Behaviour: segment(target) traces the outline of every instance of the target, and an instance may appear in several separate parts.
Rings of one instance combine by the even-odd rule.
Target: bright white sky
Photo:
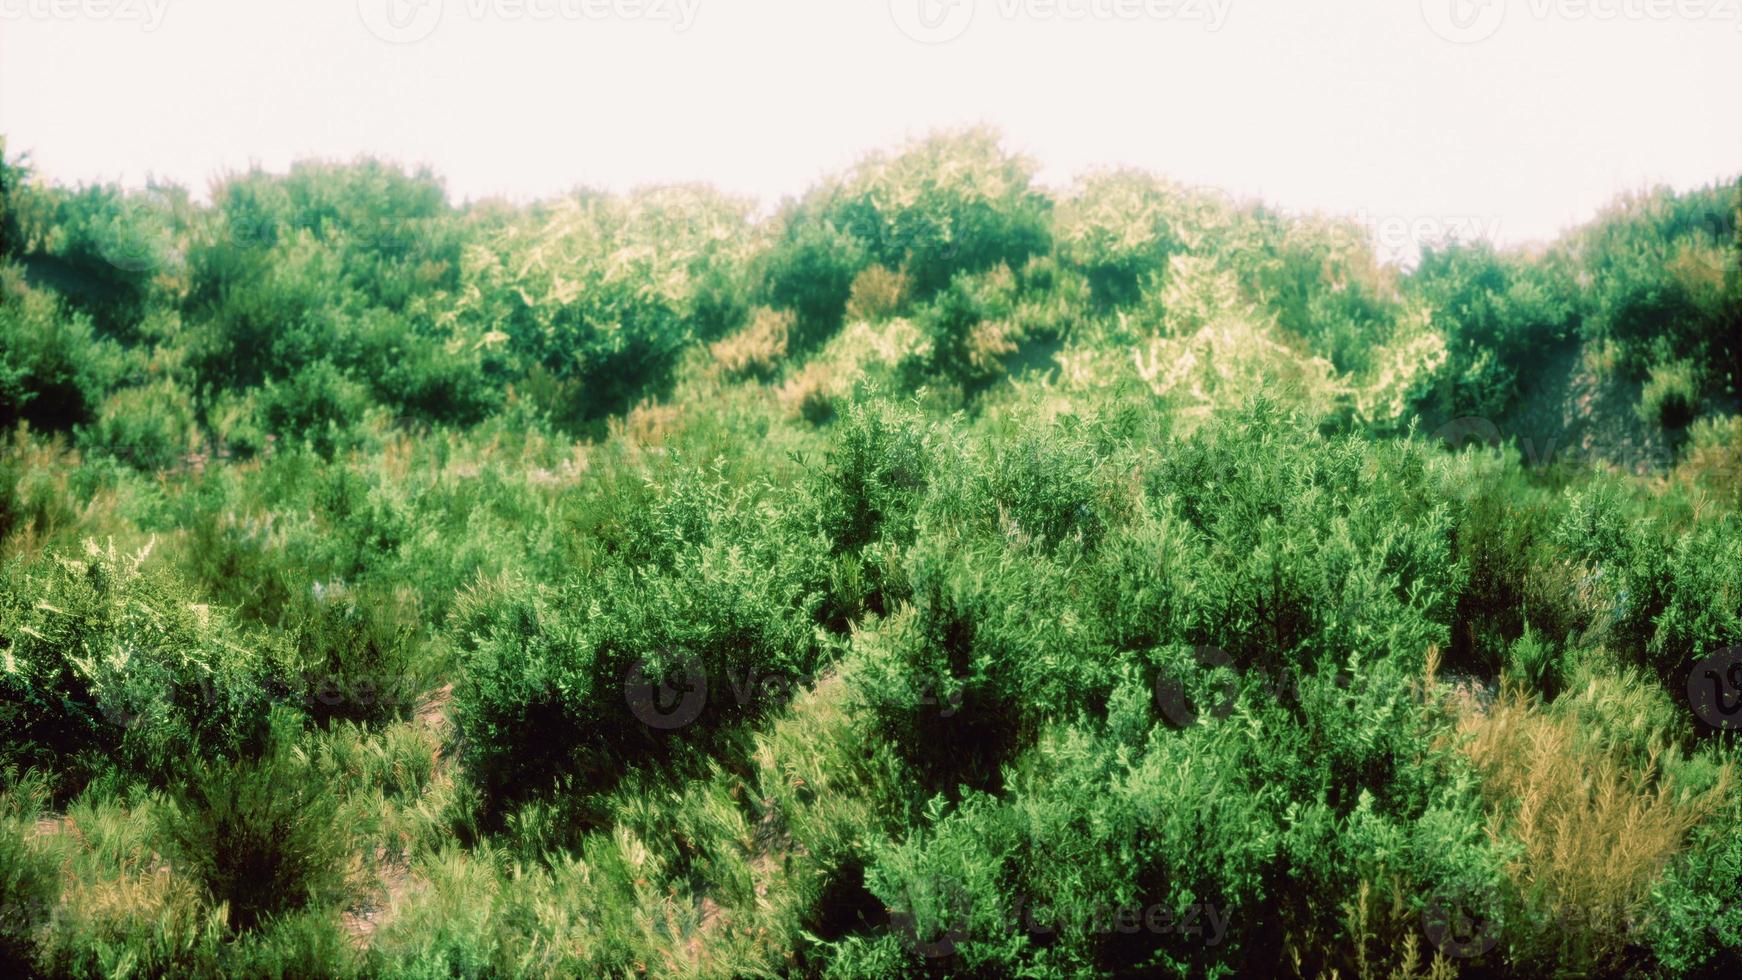
[[[1663,181],[1682,188],[1742,172],[1742,19],[1737,0],[809,0],[0,0],[0,133],[50,178],[65,182],[169,177],[202,192],[210,176],[254,163],[280,170],[296,157],[374,154],[435,168],[456,200],[502,194],[524,200],[585,184],[612,188],[696,178],[771,202],[876,147],[943,125],[989,121],[1057,183],[1096,165],[1130,164],[1298,209],[1350,214],[1372,222],[1469,223],[1508,243],[1552,236],[1622,191]]]

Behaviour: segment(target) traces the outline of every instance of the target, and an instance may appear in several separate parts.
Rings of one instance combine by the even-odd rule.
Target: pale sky
[[[52,180],[142,182],[151,173],[203,190],[211,176],[255,163],[280,171],[297,157],[371,154],[435,168],[456,200],[501,194],[523,200],[586,185],[623,189],[646,183],[700,180],[771,203],[871,150],[943,126],[986,121],[1039,161],[1050,184],[1099,165],[1131,165],[1298,209],[1347,214],[1375,224],[1469,225],[1508,243],[1547,237],[1589,216],[1617,192],[1663,182],[1683,188],[1742,173],[1742,19],[1737,0],[758,0],[0,0],[0,133]]]

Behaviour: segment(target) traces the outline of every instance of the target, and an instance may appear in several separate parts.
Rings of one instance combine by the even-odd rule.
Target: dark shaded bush
[[[96,421],[80,433],[79,442],[82,448],[96,456],[107,456],[125,465],[149,472],[171,469],[182,464],[184,459],[200,442],[195,408],[189,395],[169,380],[160,380],[149,385],[119,389],[106,400]]]
[[[1681,528],[1665,518],[1636,513],[1615,492],[1598,487],[1573,495],[1555,531],[1556,541],[1585,563],[1606,611],[1600,624],[1609,630],[1612,645],[1656,673],[1673,692],[1685,690],[1686,672],[1696,661],[1742,642],[1742,534],[1735,514],[1724,514]]]
[[[9,429],[22,420],[38,431],[66,430],[91,420],[122,370],[119,350],[111,343],[96,339],[87,317],[62,310],[56,294],[26,285],[17,266],[0,267],[0,429]]]
[[[1515,406],[1525,381],[1538,372],[1571,335],[1577,320],[1575,289],[1559,265],[1499,251],[1485,242],[1450,244],[1427,248],[1409,281],[1411,291],[1430,307],[1433,326],[1445,336],[1448,355],[1438,404],[1423,407],[1435,418],[1470,416],[1497,418]]]
[[[298,371],[281,379],[270,380],[261,387],[256,402],[263,427],[288,445],[306,442],[320,455],[328,457],[353,443],[355,427],[369,404],[366,389],[345,375],[328,360],[322,359],[305,365]]]
[[[1640,421],[1675,434],[1687,428],[1699,415],[1701,385],[1696,376],[1694,365],[1688,359],[1651,367],[1648,379],[1642,390],[1637,410]]]
[[[296,719],[284,714],[276,718],[261,754],[239,760],[193,761],[185,779],[175,787],[173,807],[162,824],[175,866],[200,882],[212,902],[226,904],[231,928],[248,932],[273,916],[332,901],[342,888],[349,845],[337,823],[337,798],[295,744]]]
[[[717,734],[778,706],[814,676],[824,649],[817,626],[827,572],[818,541],[802,549],[785,537],[791,528],[719,486],[692,499],[713,501],[709,509],[658,508],[651,515],[664,545],[650,563],[632,567],[611,562],[550,586],[501,581],[480,584],[456,611],[466,682],[456,693],[457,719],[466,744],[470,772],[492,799],[529,797],[549,790],[564,775],[595,783],[612,778],[641,759],[668,757],[685,745],[708,745]]]
[[[337,587],[333,596],[313,599],[299,610],[292,631],[298,702],[310,717],[324,726],[342,720],[363,723],[383,723],[405,715],[424,688],[415,629],[402,621],[387,597],[366,595],[354,596]]]
[[[1732,181],[1681,194],[1664,188],[1625,197],[1572,237],[1570,243],[1591,285],[1580,333],[1591,342],[1613,344],[1621,370],[1631,378],[1643,378],[1652,365],[1688,358],[1718,391],[1736,392],[1742,360],[1742,281],[1737,275],[1738,208],[1742,203],[1742,187]]]
[[[787,214],[782,236],[761,259],[762,290],[769,305],[792,311],[796,316],[795,351],[804,352],[839,330],[855,280],[866,266],[865,250],[860,241],[801,205]]]
[[[132,193],[111,185],[87,185],[72,191],[50,186],[33,189],[15,227],[24,263],[34,283],[54,289],[71,309],[88,317],[103,336],[131,339],[153,300],[157,277],[172,270],[175,237],[191,211],[186,191],[175,185],[154,185]]]
[[[747,205],[700,187],[674,187],[648,190],[626,198],[583,195],[535,211],[495,233],[467,265],[454,311],[464,342],[488,348],[503,344],[521,372],[546,374],[542,401],[561,420],[585,422],[625,410],[642,397],[664,393],[680,354],[695,341],[715,339],[747,316],[750,255],[746,225]]]

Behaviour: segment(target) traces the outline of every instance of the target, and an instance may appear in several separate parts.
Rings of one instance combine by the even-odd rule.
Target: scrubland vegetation
[[[0,973],[49,976],[1716,976],[1742,966],[1742,798],[1730,709],[1742,694],[1742,300],[1738,183],[1631,194],[1552,245],[1524,251],[1448,241],[1407,269],[1378,262],[1362,229],[1132,172],[1099,172],[1053,192],[989,133],[969,130],[874,155],[768,216],[702,186],[456,206],[434,176],[368,160],[225,176],[199,204],[182,188],[56,187],[8,155],[0,208]]]

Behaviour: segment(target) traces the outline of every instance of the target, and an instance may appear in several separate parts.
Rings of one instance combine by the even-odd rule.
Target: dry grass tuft
[[[731,380],[750,378],[766,380],[776,375],[787,353],[795,320],[793,312],[759,308],[746,327],[712,344],[710,352],[722,375]]]
[[[1713,816],[1730,790],[1732,774],[1726,766],[1715,785],[1700,793],[1681,792],[1662,767],[1670,748],[1657,731],[1641,732],[1644,743],[1634,752],[1592,728],[1573,695],[1548,706],[1509,690],[1485,713],[1464,715],[1459,726],[1467,753],[1483,776],[1483,792],[1490,808],[1490,832],[1519,846],[1508,872],[1520,903],[1521,935],[1530,936],[1536,948],[1514,951],[1525,962],[1546,960],[1597,971],[1618,967],[1629,929],[1644,915],[1654,883],[1696,826]]]
[[[858,322],[876,323],[900,314],[905,306],[909,287],[908,277],[903,273],[892,271],[881,265],[872,265],[861,271],[852,283],[846,310],[846,318],[849,323]]]

